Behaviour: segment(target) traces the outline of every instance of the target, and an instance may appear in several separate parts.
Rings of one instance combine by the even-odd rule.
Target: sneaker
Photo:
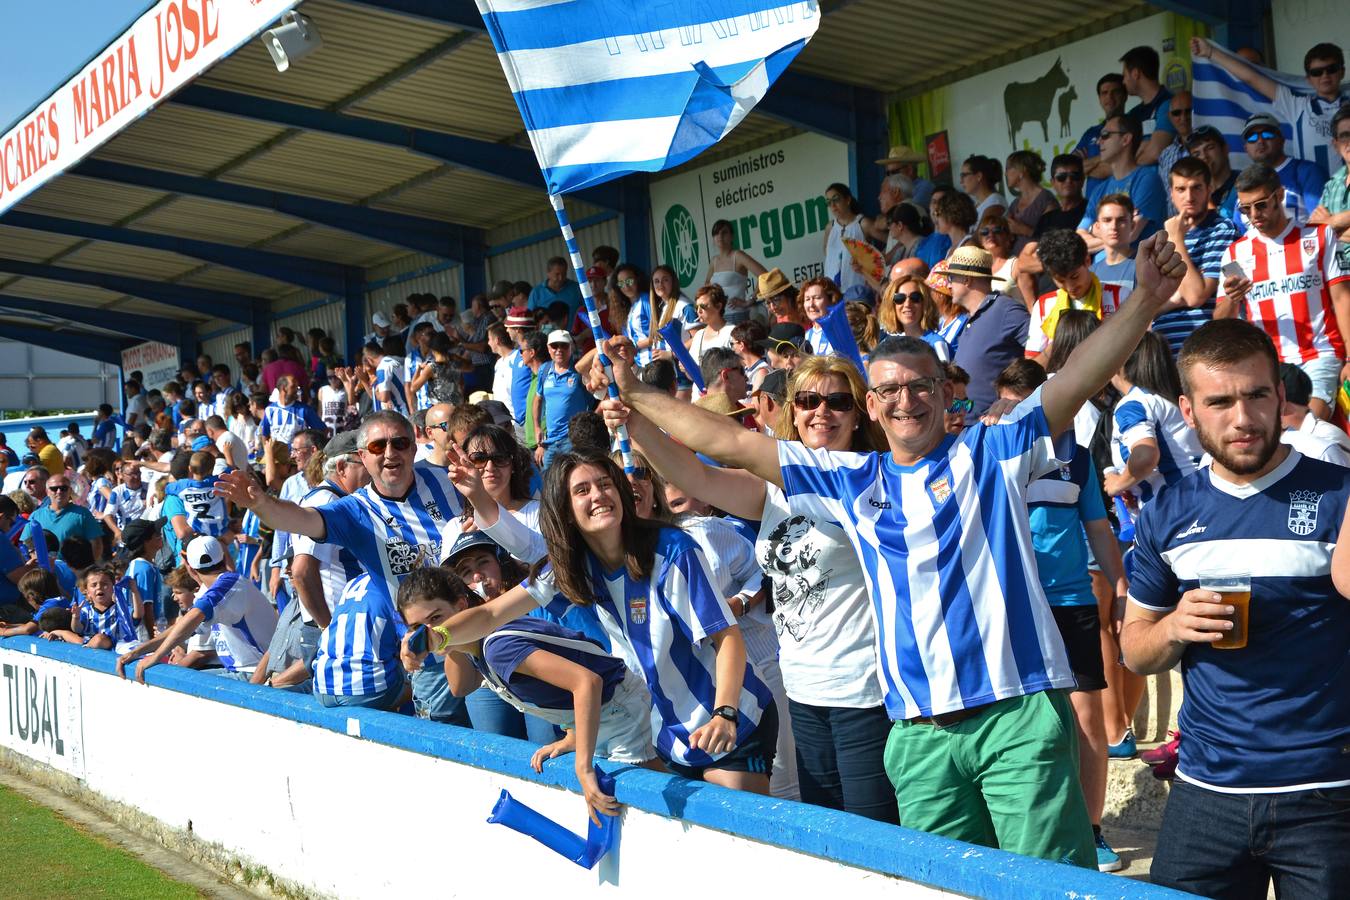
[[[1120,856],[1113,850],[1099,831],[1095,836],[1095,841],[1098,869],[1102,872],[1114,872],[1119,871],[1125,866]]]
[[[1180,731],[1169,731],[1169,740],[1165,743],[1151,749],[1139,753],[1139,759],[1147,765],[1156,766],[1169,760],[1175,760],[1178,755],[1180,736]]]
[[[1108,758],[1122,760],[1135,758],[1138,754],[1135,737],[1131,729],[1129,727],[1119,742],[1108,745]]]
[[[1152,775],[1159,780],[1171,782],[1174,778],[1177,766],[1178,758],[1173,756],[1172,758],[1156,765],[1151,768]]]

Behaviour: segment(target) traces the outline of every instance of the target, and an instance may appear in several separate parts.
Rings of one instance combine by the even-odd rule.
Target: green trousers
[[[1096,869],[1094,839],[1078,777],[1078,757],[1075,718],[1066,692],[1055,690],[999,701],[972,717],[946,728],[900,721],[894,724],[885,749],[885,767],[897,794],[901,825],[922,831],[1026,855]]]

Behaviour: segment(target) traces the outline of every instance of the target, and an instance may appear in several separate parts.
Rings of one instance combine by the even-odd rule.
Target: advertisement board
[[[132,372],[139,371],[143,374],[143,388],[158,387],[177,378],[180,364],[178,347],[158,342],[144,342],[122,351],[121,360],[125,377],[130,378]]]
[[[0,649],[0,696],[4,711],[0,713],[0,744],[69,774],[84,778],[85,770],[83,752],[81,696],[79,674],[68,666],[39,657]]]
[[[830,182],[848,182],[848,149],[845,143],[819,135],[804,134],[652,182],[650,195],[658,261],[674,267],[684,290],[704,284],[712,255],[711,226],[720,219],[732,223],[736,246],[769,268],[779,267],[795,283],[822,273],[824,234],[830,222],[824,194]]]

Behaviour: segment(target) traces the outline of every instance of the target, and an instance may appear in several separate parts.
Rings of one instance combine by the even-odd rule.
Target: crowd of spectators
[[[842,183],[828,184],[822,276],[798,284],[736,247],[730,222],[713,224],[710,268],[689,298],[668,265],[650,272],[596,246],[584,279],[611,344],[597,349],[571,263],[551,258],[539,283],[501,281],[467,303],[423,293],[373,315],[359,360],[342,360],[330,335],[282,328],[261,356],[239,343],[230,366],[202,356],[164,386],[128,379],[123,412],[100,406],[90,435],[32,429],[23,457],[0,443],[6,476],[0,506],[0,635],[32,634],[114,651],[137,678],[161,662],[313,696],[326,707],[374,707],[533,741],[533,765],[571,752],[592,817],[618,809],[593,779],[593,755],[1109,872],[1122,865],[1101,830],[1109,761],[1137,756],[1132,723],[1145,676],[1181,664],[1187,688],[1181,731],[1145,759],[1173,787],[1153,872],[1156,881],[1219,897],[1259,884],[1329,896],[1350,874],[1334,843],[1349,832],[1347,759],[1350,559],[1336,542],[1350,498],[1350,442],[1339,406],[1350,314],[1350,173],[1318,168],[1331,152],[1350,164],[1350,119],[1341,49],[1321,43],[1304,60],[1311,93],[1297,94],[1199,38],[1191,48],[1272,99],[1280,116],[1254,115],[1242,131],[1250,166],[1232,172],[1224,136],[1159,83],[1156,51],[1135,47],[1096,86],[1104,116],[1071,154],[965,158],[956,186],[923,179],[908,147],[888,154],[875,214]],[[1202,583],[1221,562],[1250,582],[1250,620]],[[848,241],[872,242],[888,264],[880,279],[856,263]],[[1249,844],[1247,815],[1273,831],[1274,853]],[[1297,128],[1299,158],[1285,155],[1284,125]],[[626,458],[610,429],[624,425],[635,453]],[[1240,620],[1244,647],[1220,650]]]

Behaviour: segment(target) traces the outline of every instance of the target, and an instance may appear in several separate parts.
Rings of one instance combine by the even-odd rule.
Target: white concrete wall
[[[501,790],[583,834],[584,808],[579,795],[548,782],[571,783],[571,759],[553,761],[541,777],[527,770],[530,747],[523,742],[381,713],[358,712],[350,716],[322,709],[311,699],[230,682],[208,674],[156,667],[147,686],[114,677],[111,654],[26,639],[0,639],[0,745],[74,776],[95,793],[237,854],[244,865],[259,865],[320,895],[358,898],[401,896],[636,897],[700,896],[709,886],[721,897],[777,895],[800,897],[925,898],[956,894],[1010,897],[1157,896],[1152,888],[1090,872],[948,841],[839,813],[735,792],[643,770],[621,771],[617,796],[626,804],[617,850],[586,871],[512,830],[485,822]]]

